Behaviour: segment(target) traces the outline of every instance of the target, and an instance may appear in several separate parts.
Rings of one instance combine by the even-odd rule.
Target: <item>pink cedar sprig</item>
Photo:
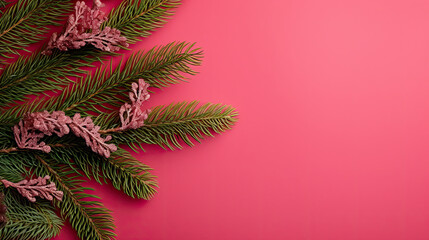
[[[27,149],[40,150],[47,153],[51,151],[51,147],[44,142],[38,142],[46,135],[50,136],[54,133],[60,137],[64,136],[70,132],[70,130],[68,126],[72,121],[70,117],[66,116],[64,112],[60,111],[55,111],[52,113],[45,111],[43,112],[39,112],[27,114],[18,124],[13,127],[14,134],[15,140],[19,148],[23,149]]]
[[[58,190],[57,190],[56,186],[54,182],[46,183],[51,178],[48,175],[44,177],[39,177],[36,179],[27,180],[23,180],[17,183],[10,182],[4,179],[0,180],[4,184],[6,188],[11,187],[15,188],[21,195],[29,200],[29,201],[34,202],[36,201],[36,197],[38,197],[51,201],[55,198],[59,201],[61,201],[63,197],[63,192]]]
[[[105,51],[116,51],[120,49],[120,46],[128,46],[126,37],[122,36],[118,29],[107,27],[101,30],[101,24],[107,20],[104,12],[99,9],[103,6],[100,0],[95,0],[92,9],[86,5],[84,1],[77,1],[75,7],[75,13],[69,16],[68,22],[64,31],[59,37],[57,33],[52,34],[51,38],[46,48],[42,53],[48,55],[52,53],[52,50],[56,48],[62,51],[66,51],[70,49],[79,49],[87,44],[91,44],[98,49]]]
[[[47,153],[51,152],[51,147],[41,140],[45,135],[50,136],[54,133],[60,137],[69,133],[70,129],[76,136],[84,138],[86,145],[90,147],[93,151],[107,158],[110,157],[110,153],[117,150],[117,145],[106,143],[112,139],[111,135],[103,138],[100,133],[100,127],[95,125],[90,117],[86,117],[82,118],[78,112],[71,118],[62,111],[55,111],[51,113],[46,111],[27,114],[18,124],[13,127],[14,135],[18,148],[40,150]],[[149,84],[142,79],[139,79],[138,83],[132,83],[132,91],[128,93],[132,104],[125,103],[119,110],[121,125],[117,130],[123,131],[129,129],[136,129],[143,126],[146,119],[151,111],[150,109],[142,110],[143,103],[150,98],[148,91]]]
[[[72,131],[76,136],[84,138],[87,146],[88,146],[95,152],[108,158],[111,152],[117,151],[117,147],[113,144],[105,143],[111,140],[111,135],[104,138],[97,131],[101,128],[95,125],[90,117],[81,118],[80,114],[78,113],[74,115],[73,119],[68,116],[67,117],[63,111],[55,111],[51,113],[45,111],[43,112],[39,112],[27,114],[18,124],[13,127],[14,135],[18,148],[40,150],[47,153],[51,152],[51,147],[41,140],[45,135],[50,136],[54,133],[60,137],[65,135]]]
[[[110,155],[110,153],[116,151],[117,149],[116,145],[105,143],[113,138],[110,135],[103,139],[99,133],[100,127],[95,125],[90,117],[81,118],[81,115],[78,113],[73,116],[72,123],[68,125],[76,136],[84,138],[86,143],[92,150],[92,151],[97,153],[108,158]]]
[[[120,118],[121,124],[120,130],[136,129],[144,125],[144,121],[148,118],[148,116],[151,111],[150,109],[143,110],[141,109],[143,102],[149,99],[150,95],[147,90],[149,86],[143,79],[139,79],[138,83],[132,83],[132,92],[129,92],[129,97],[131,101],[131,104],[126,103],[122,105],[119,111]]]

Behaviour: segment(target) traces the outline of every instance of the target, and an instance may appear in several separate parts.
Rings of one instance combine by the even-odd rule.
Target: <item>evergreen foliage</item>
[[[138,129],[128,131],[121,133],[113,133],[113,140],[120,144],[126,144],[135,149],[136,145],[143,149],[141,143],[152,144],[156,144],[164,148],[168,148],[172,150],[175,148],[182,148],[182,144],[180,143],[179,139],[190,146],[194,146],[192,139],[199,142],[206,136],[213,136],[212,131],[219,133],[223,132],[231,128],[234,124],[238,115],[234,108],[225,105],[208,103],[200,106],[197,100],[192,102],[183,102],[166,106],[159,106],[154,108],[146,121],[144,126]]]
[[[104,23],[104,26],[110,26],[118,29],[129,39],[130,43],[136,42],[138,37],[148,37],[154,29],[161,27],[166,21],[173,14],[172,10],[180,5],[180,0],[125,0],[108,16],[108,21]]]
[[[70,1],[62,0],[18,0],[18,1],[5,10],[0,18],[0,64],[6,64],[5,58],[9,58],[13,55],[19,55],[19,50],[22,50],[29,45],[42,40],[49,29],[47,25],[58,25],[59,21],[64,20],[66,15],[72,8],[72,4]],[[6,7],[6,1],[0,2],[0,7]]]
[[[47,201],[40,201],[35,203],[31,203],[23,198],[18,194],[8,189],[5,193],[5,203],[7,207],[7,215],[8,221],[6,226],[0,229],[0,239],[11,239],[22,240],[27,239],[42,240],[54,237],[60,232],[63,222],[56,214],[53,207]]]
[[[78,236],[82,239],[92,239],[96,240],[109,239],[114,239],[114,224],[109,210],[104,207],[102,203],[93,199],[100,198],[95,195],[87,193],[93,189],[82,186],[85,181],[80,178],[80,174],[70,166],[73,163],[64,164],[53,159],[48,156],[41,156],[35,155],[34,160],[36,161],[31,169],[33,173],[39,176],[46,175],[50,175],[52,180],[56,185],[59,190],[63,191],[64,196],[62,201],[54,201],[55,205],[61,210],[61,214],[64,218],[68,219],[72,226],[77,232]]]
[[[7,2],[4,0],[0,0],[0,15],[2,15],[5,7],[7,6],[8,2]]]
[[[0,240],[34,239],[39,240],[51,238],[59,233],[64,220],[68,220],[81,239],[96,240],[115,239],[114,223],[110,212],[84,183],[91,178],[100,184],[109,183],[116,189],[133,198],[150,200],[156,193],[158,185],[150,167],[142,163],[120,146],[126,145],[137,151],[143,148],[143,144],[156,144],[165,149],[183,148],[183,143],[192,146],[204,138],[231,128],[237,120],[237,112],[230,106],[219,104],[201,104],[197,101],[177,103],[153,108],[143,127],[131,130],[117,130],[120,125],[118,108],[126,102],[131,83],[143,79],[154,88],[164,88],[186,81],[188,76],[197,74],[193,67],[201,65],[203,52],[193,44],[185,42],[174,42],[166,45],[135,53],[115,67],[111,63],[100,67],[91,72],[84,72],[81,68],[115,55],[89,47],[65,52],[55,51],[49,56],[42,55],[40,49],[29,56],[21,56],[14,62],[7,65],[0,74],[0,178],[15,182],[35,176],[48,176],[64,194],[63,201],[54,200],[51,205],[46,201],[38,199],[36,203],[29,202],[12,189],[6,189],[0,184],[0,192],[4,192],[9,221],[0,231]],[[49,153],[33,150],[18,149],[12,128],[26,113],[44,111],[63,111],[69,116],[79,113],[83,116],[90,116],[101,129],[97,133],[113,136],[111,142],[119,146],[117,151],[112,153],[109,158],[94,153],[86,145],[84,140],[69,134],[61,138],[57,136],[45,136],[42,140],[53,149]],[[0,8],[3,12],[0,16],[0,64],[32,43],[39,41],[52,25],[64,20],[72,5],[72,1],[32,0],[19,0],[2,8],[4,1],[0,1]],[[139,37],[147,37],[155,29],[162,26],[181,2],[177,0],[125,0],[111,12],[103,26],[119,29],[131,44],[137,41]],[[55,208],[59,210],[61,219],[55,213]],[[19,40],[11,42],[14,37]]]
[[[95,50],[93,55],[89,56],[90,51],[89,47],[84,49],[54,54],[47,56],[43,55],[38,51],[29,56],[20,57],[16,62],[8,65],[3,71],[0,77],[0,90],[2,93],[0,96],[0,111],[5,109],[18,101],[28,100],[28,95],[40,93],[47,91],[60,90],[71,82],[69,77],[73,77],[80,73],[84,73],[80,68],[88,65],[88,63],[96,61],[103,53]]]
[[[60,86],[65,86],[68,82],[66,77],[73,76],[82,72],[79,68],[90,64],[112,54],[107,52],[102,52],[92,47],[86,47],[81,49],[67,52],[54,51],[54,54],[48,56],[42,55],[40,51],[34,52],[32,56],[20,58],[17,62],[7,65],[0,79],[0,91],[7,93],[14,92],[0,97],[0,110],[8,104],[16,103],[16,101],[27,100],[26,95],[36,94],[47,91],[58,90]],[[149,32],[161,27],[167,17],[171,15],[174,8],[179,5],[180,0],[127,0],[122,2],[120,6],[111,12],[109,20],[105,22],[105,25],[120,30],[124,36],[128,38],[131,43],[135,42],[139,36],[145,37],[149,35]],[[45,87],[39,87],[41,83]],[[147,26],[142,29],[140,26]],[[47,22],[44,26],[49,25]]]

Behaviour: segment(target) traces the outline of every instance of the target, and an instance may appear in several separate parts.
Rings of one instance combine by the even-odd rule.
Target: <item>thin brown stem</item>
[[[0,38],[2,37],[9,32],[18,25],[28,18],[28,16],[33,12],[29,12],[31,13],[26,16],[27,17],[22,18],[10,27],[2,32],[1,34],[0,32]]]
[[[8,153],[16,151],[19,151],[19,149],[12,147],[13,148],[4,149],[0,149],[0,153]]]
[[[28,151],[25,149],[20,149],[18,148],[13,147],[5,149],[0,149],[0,153],[9,153],[19,151]],[[48,144],[49,146],[54,147],[66,147],[71,145],[57,144]]]
[[[195,119],[186,119],[182,120],[174,121],[163,123],[164,122],[158,123],[151,123],[143,125],[143,127],[151,128],[166,125],[171,125],[184,123],[196,121],[201,121],[215,119],[227,119],[234,120],[233,116],[225,115],[227,116],[213,117],[206,117]],[[114,128],[102,130],[97,131],[101,134],[106,134],[114,132],[120,132],[125,131],[119,127],[115,128]]]
[[[123,130],[119,127],[115,128],[114,128],[102,130],[97,131],[101,134],[106,134],[114,132],[119,132]]]

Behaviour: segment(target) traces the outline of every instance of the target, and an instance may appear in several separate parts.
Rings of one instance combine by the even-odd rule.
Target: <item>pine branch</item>
[[[194,145],[191,138],[198,142],[206,136],[213,136],[212,131],[219,133],[223,132],[231,128],[237,120],[238,113],[231,107],[223,105],[208,103],[198,107],[198,101],[191,102],[183,102],[176,104],[172,104],[168,106],[159,106],[153,109],[149,117],[145,122],[145,126],[138,129],[113,134],[113,140],[120,144],[126,144],[135,150],[137,145],[142,148],[141,143],[152,144],[156,144],[164,148],[168,147],[173,150],[175,148],[182,148],[182,144],[178,140],[184,141],[189,147]]]
[[[66,76],[74,76],[80,72],[79,67],[88,65],[104,57],[111,55],[109,52],[102,52],[92,47],[86,47],[81,49],[64,53],[56,51],[50,56],[41,55],[40,51],[35,53],[31,56],[22,58],[17,62],[6,66],[3,73],[0,78],[0,110],[4,109],[17,101],[28,100],[25,95],[35,94],[47,91],[58,90],[60,86],[65,86],[68,82]],[[165,0],[161,1],[155,0],[148,0],[136,1],[130,0],[124,2],[116,9],[111,12],[112,19],[118,19],[106,21],[106,25],[120,30],[124,36],[130,39],[136,39],[137,36],[147,36],[147,32],[142,32],[127,30],[137,26],[146,22],[146,24],[152,24],[153,27],[146,31],[153,30],[155,26],[153,24],[172,14],[172,8],[164,10],[164,5],[159,3],[168,4],[172,2],[177,5],[180,0]],[[149,7],[142,7],[143,5]],[[21,89],[24,91],[17,91]]]
[[[9,7],[5,10],[0,18],[0,64],[5,64],[7,58],[11,58],[12,55],[19,55],[19,50],[23,50],[31,44],[42,40],[49,29],[48,25],[59,25],[58,22],[64,19],[64,15],[72,9],[72,5],[70,1],[62,0],[18,0],[15,4]],[[5,5],[4,1],[1,5]]]
[[[0,77],[0,110],[4,109],[14,102],[19,101],[28,100],[27,95],[43,92],[50,90],[61,90],[62,87],[70,83],[69,76],[76,76],[80,73],[85,73],[78,68],[88,66],[88,64],[100,59],[99,57],[106,53],[88,48],[82,50],[55,54],[49,56],[45,56],[37,52],[29,57],[22,57],[12,64],[7,66]],[[91,56],[88,53],[94,52]],[[3,115],[1,118],[5,118]]]
[[[111,66],[98,68],[93,77],[90,73],[85,78],[66,87],[61,94],[46,101],[42,98],[37,98],[33,100],[31,104],[26,104],[18,106],[4,112],[0,118],[0,122],[6,123],[21,117],[27,112],[36,112],[44,110],[62,110],[70,113],[74,112],[89,113],[88,111],[92,111],[104,115],[106,110],[110,111],[113,109],[116,111],[124,102],[127,96],[131,83],[141,78],[150,84],[151,87],[160,88],[169,86],[186,80],[185,74],[193,75],[197,73],[191,69],[192,66],[197,66],[201,64],[202,52],[199,48],[195,48],[193,44],[184,42],[178,43],[173,42],[167,45],[153,48],[146,52],[139,52],[133,55],[123,64],[121,64],[115,68]]]
[[[57,98],[51,100],[53,104],[49,104],[55,109],[60,110],[84,112],[90,110],[101,114],[106,110],[111,110],[112,108],[119,108],[127,98],[131,83],[136,81],[141,78],[145,80],[152,87],[160,88],[175,84],[185,80],[184,74],[197,74],[190,67],[201,65],[202,52],[192,44],[183,42],[181,43],[171,43],[165,46],[156,47],[145,53],[140,52],[131,56],[123,67],[119,66],[114,69],[107,69],[99,68],[92,78],[90,74],[84,79],[68,88]]]
[[[156,144],[164,148],[182,148],[182,144],[178,141],[180,139],[190,146],[194,145],[191,138],[199,142],[206,136],[213,136],[212,132],[221,133],[231,128],[237,120],[238,113],[231,107],[223,105],[209,103],[198,107],[198,101],[184,102],[167,106],[159,106],[153,109],[146,121],[144,126],[138,129],[121,132],[112,132],[113,136],[113,141],[117,144],[126,144],[135,150],[137,145],[142,148],[141,143],[152,144]],[[117,114],[111,113],[102,116],[106,118],[98,118],[98,125],[108,128],[116,128],[119,122]]]
[[[0,239],[5,240],[30,239],[35,240],[42,240],[49,239],[59,234],[60,231],[63,224],[62,220],[56,215],[53,208],[45,201],[40,201],[36,203],[31,203],[20,196],[20,195],[13,191],[5,191],[5,203],[7,207],[7,213],[8,223],[2,228],[0,228]]]
[[[63,191],[64,195],[62,202],[55,201],[56,206],[61,209],[62,216],[69,220],[72,226],[76,231],[80,239],[102,240],[107,239],[114,239],[114,226],[110,211],[103,207],[103,206],[100,202],[92,200],[85,200],[88,198],[99,198],[96,196],[85,192],[92,189],[80,186],[84,180],[80,180],[80,175],[76,174],[76,171],[67,165],[56,163],[46,160],[38,156],[36,156],[39,164],[35,163],[31,170],[37,175],[51,175],[51,181],[55,182],[58,190]]]
[[[180,0],[125,0],[113,11],[112,11],[108,17],[108,21],[103,26],[110,26],[119,29],[123,35],[127,37],[130,43],[135,43],[138,37],[148,37],[154,29],[161,27],[169,17],[173,15],[172,10],[180,5]]]
[[[70,164],[71,159],[73,162],[73,166],[83,172],[89,179],[93,178],[99,183],[110,181],[115,188],[134,198],[151,199],[156,192],[157,184],[154,176],[149,173],[151,168],[135,159],[130,153],[122,149],[118,149],[117,151],[112,153],[111,157],[107,159],[91,152],[84,147],[75,147],[71,148],[56,148],[49,154],[56,160],[65,164]]]
[[[10,181],[17,182],[18,182],[24,179],[24,177],[29,175],[27,169],[30,166],[27,164],[27,160],[29,157],[27,154],[9,153],[7,154],[0,154],[0,178],[6,179]]]

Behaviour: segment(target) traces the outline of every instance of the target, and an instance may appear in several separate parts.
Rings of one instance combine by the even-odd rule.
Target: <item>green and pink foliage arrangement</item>
[[[99,61],[108,61],[122,49],[126,50],[143,37],[148,37],[154,29],[162,26],[180,4],[180,0],[125,0],[108,14],[103,13],[103,3],[99,0],[93,2],[58,0],[13,0],[0,2],[0,199],[0,240],[30,239],[48,239],[58,235],[65,221],[69,222],[80,238],[90,240],[115,239],[115,225],[109,212],[89,189],[81,185],[91,179],[99,183],[108,182],[130,197],[149,200],[154,196],[158,186],[155,176],[150,173],[150,168],[125,150],[124,146],[141,152],[145,144],[156,144],[165,149],[182,148],[183,143],[191,146],[205,137],[231,129],[237,119],[237,112],[231,106],[209,103],[200,105],[198,101],[173,103],[148,109],[143,104],[150,99],[151,88],[164,88],[183,82],[187,76],[196,74],[192,68],[201,64],[202,51],[192,43],[176,42],[135,53],[115,67],[108,63],[87,73],[81,69]],[[63,31],[45,38],[51,27],[57,25],[64,25]],[[29,45],[41,42],[45,44],[38,50],[27,54]]]

